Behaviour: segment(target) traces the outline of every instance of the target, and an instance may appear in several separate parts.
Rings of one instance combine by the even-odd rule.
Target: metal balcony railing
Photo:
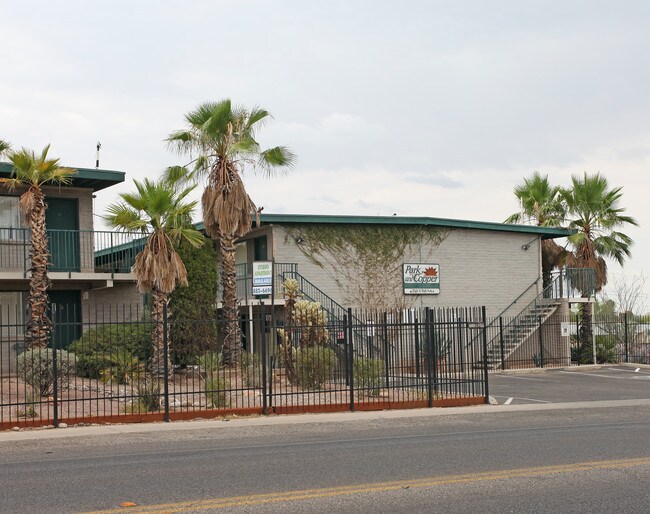
[[[50,254],[50,271],[58,272],[115,273],[130,273],[135,257],[143,248],[146,235],[141,233],[81,230],[69,230],[49,229],[48,234],[48,246]],[[16,271],[26,274],[31,266],[29,255],[31,242],[31,230],[22,228],[0,228],[0,268],[4,271]]]

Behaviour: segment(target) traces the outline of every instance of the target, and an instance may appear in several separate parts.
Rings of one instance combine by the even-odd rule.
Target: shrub
[[[218,257],[213,241],[206,237],[205,244],[198,248],[194,248],[187,242],[178,243],[175,247],[186,268],[188,282],[187,287],[176,288],[170,297],[169,312],[170,357],[173,365],[185,367],[189,364],[194,364],[198,355],[207,351],[217,351],[217,327],[213,320],[217,319],[217,306],[216,302],[218,277],[217,267]]]
[[[260,362],[259,354],[255,353],[251,353],[247,351],[246,352],[242,351],[240,359],[240,367],[242,371],[252,366],[252,367],[259,368]]]
[[[208,408],[224,408],[228,406],[228,398],[226,390],[230,388],[230,383],[223,377],[211,376],[205,381],[204,385]]]
[[[54,378],[53,356],[54,350],[49,348],[43,349],[36,348],[25,352],[18,356],[17,363],[17,368],[19,375],[23,377],[28,384],[42,396],[47,396],[53,392]],[[57,365],[56,372],[56,377],[60,385],[69,381],[69,375],[74,373],[76,366],[76,359],[75,355],[64,350],[56,350]]]
[[[382,359],[359,358],[354,361],[353,367],[354,387],[360,390],[363,389],[370,395],[374,396],[378,395],[380,389],[386,387],[385,366],[385,361]]]
[[[199,367],[199,371],[205,376],[209,377],[215,375],[219,370],[223,368],[223,356],[221,352],[207,351],[196,360],[196,363]]]
[[[149,378],[138,384],[136,391],[136,397],[132,403],[126,406],[125,410],[127,414],[136,414],[150,412],[155,412],[161,410],[161,385],[155,380]]]
[[[242,352],[240,359],[240,368],[242,380],[245,386],[253,388],[259,388],[262,384],[262,378],[259,355],[248,352]]]
[[[112,354],[101,360],[109,365],[100,371],[100,378],[106,383],[111,382],[115,382],[119,384],[129,384],[137,380],[144,372],[144,364],[139,362],[138,358],[123,350],[122,351]],[[82,359],[84,365],[88,365],[97,366],[99,359],[89,359],[86,358]]]
[[[113,324],[101,326],[87,331],[82,337],[69,345],[67,350],[76,354],[78,358],[77,374],[83,377],[99,379],[106,369],[119,365],[120,360],[124,362],[130,358],[135,358],[141,363],[149,362],[152,352],[151,331],[152,327],[150,323],[139,322],[135,323]]]
[[[320,346],[299,348],[294,349],[295,375],[294,380],[295,384],[308,389],[319,389],[325,381],[332,378],[338,362],[337,356],[332,349]]]
[[[617,343],[614,338],[606,336],[596,336],[596,359],[599,364],[608,363],[616,363],[620,362],[620,357],[618,352]]]

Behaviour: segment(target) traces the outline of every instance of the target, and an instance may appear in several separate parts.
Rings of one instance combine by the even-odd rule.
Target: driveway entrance
[[[501,404],[559,403],[566,402],[641,399],[650,399],[650,367],[642,367],[631,365],[604,365],[596,367],[569,368],[539,372],[497,373],[490,374],[489,381],[490,394]]]

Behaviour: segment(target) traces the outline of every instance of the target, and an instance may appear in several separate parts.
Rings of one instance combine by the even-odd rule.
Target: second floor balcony
[[[63,230],[53,229],[48,231],[49,258],[50,264],[49,271],[53,273],[113,274],[130,274],[137,253],[142,250],[146,238],[139,232],[132,233],[103,231],[77,230]],[[31,266],[30,255],[31,233],[29,229],[0,227],[0,272],[5,273],[22,274],[25,278]]]

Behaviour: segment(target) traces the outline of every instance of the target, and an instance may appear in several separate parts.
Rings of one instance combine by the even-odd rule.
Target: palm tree
[[[254,203],[247,193],[242,178],[245,168],[260,170],[269,174],[275,169],[292,167],[295,156],[285,147],[278,146],[263,151],[255,138],[257,130],[271,117],[266,110],[256,107],[250,110],[232,105],[230,99],[215,103],[206,103],[185,115],[188,128],[171,133],[167,139],[168,143],[180,152],[197,155],[188,165],[190,179],[207,179],[202,198],[203,217],[205,229],[209,236],[220,243],[221,263],[221,280],[223,291],[224,342],[223,353],[224,363],[232,365],[238,361],[241,350],[241,335],[238,318],[235,248],[236,240],[249,232],[252,226],[252,215],[260,216]],[[187,173],[186,169],[176,167],[168,169],[168,176]]]
[[[576,230],[576,233],[568,238],[573,251],[567,258],[567,265],[573,268],[582,268],[593,269],[596,275],[595,292],[599,291],[607,282],[607,266],[605,258],[612,258],[622,265],[627,257],[631,256],[630,249],[633,243],[631,238],[618,229],[637,224],[635,219],[622,213],[626,210],[620,206],[622,187],[610,189],[607,179],[600,174],[590,175],[584,173],[583,177],[573,176],[571,188],[560,191],[562,199],[566,206],[567,217],[570,221],[568,227]],[[581,313],[580,336],[580,352],[581,360],[587,360],[591,354],[592,318],[591,303],[583,303]]]
[[[46,228],[46,213],[47,205],[42,187],[46,185],[65,185],[71,183],[71,176],[77,172],[70,168],[59,166],[59,159],[48,159],[48,152],[51,145],[47,145],[38,157],[33,151],[24,149],[8,152],[8,158],[13,165],[11,178],[0,178],[1,183],[11,192],[17,189],[26,189],[20,197],[18,204],[24,216],[27,227],[31,230],[31,242],[29,251],[31,276],[28,302],[30,314],[25,337],[25,349],[43,348],[47,346],[51,330],[51,322],[47,315],[48,301],[47,291],[50,285],[47,269],[49,258],[48,240]]]
[[[7,142],[1,139],[0,140],[0,156],[2,156],[6,151],[10,149],[10,144]]]
[[[163,331],[164,308],[176,286],[187,284],[187,272],[182,260],[174,248],[174,242],[186,241],[195,247],[201,246],[204,240],[203,235],[191,226],[191,215],[197,201],[186,201],[186,197],[195,187],[179,188],[177,183],[161,179],[155,182],[146,179],[142,182],[134,181],[136,193],[120,193],[121,201],[108,206],[106,220],[110,226],[119,230],[141,232],[147,236],[143,249],[136,257],[132,270],[136,277],[138,289],[142,292],[152,293],[152,355],[151,368],[152,374],[159,377],[164,375],[165,365],[169,366],[169,357],[165,361],[165,343]]]
[[[515,187],[514,193],[521,203],[522,211],[514,214],[506,219],[504,223],[533,223],[538,226],[551,227],[557,227],[561,225],[564,217],[564,206],[561,199],[559,187],[550,185],[547,175],[543,176],[536,170],[530,179],[524,179],[524,183]],[[542,275],[544,289],[551,284],[551,273],[556,267],[561,266],[566,255],[565,250],[551,239],[542,240]]]

